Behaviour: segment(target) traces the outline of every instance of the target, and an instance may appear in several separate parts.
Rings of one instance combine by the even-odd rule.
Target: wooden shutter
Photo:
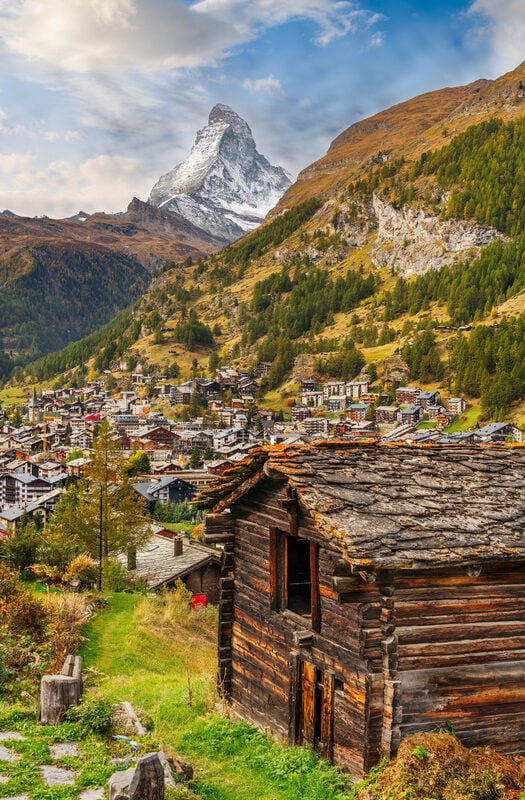
[[[322,757],[331,759],[333,752],[333,725],[334,697],[335,679],[333,673],[325,672],[323,684],[324,684],[323,701],[321,712],[321,744],[320,753]]]
[[[314,631],[320,631],[321,627],[321,607],[319,581],[319,546],[315,543],[310,541],[310,568],[311,590],[311,605],[312,627]]]
[[[300,744],[314,744],[315,728],[315,699],[316,669],[313,665],[307,662],[302,662],[301,689],[301,721]]]
[[[270,604],[271,610],[278,611],[280,606],[279,579],[279,535],[276,527],[270,527],[270,531],[269,544],[270,544],[269,557],[270,577],[269,575],[270,597]]]
[[[291,747],[299,742],[299,729],[301,714],[301,692],[300,688],[301,676],[301,661],[298,652],[292,651],[289,657],[290,680],[289,693],[289,719],[288,742]]]

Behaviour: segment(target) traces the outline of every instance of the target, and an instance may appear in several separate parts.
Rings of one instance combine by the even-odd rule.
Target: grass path
[[[162,598],[144,598],[137,595],[115,594],[108,597],[109,606],[96,615],[87,628],[82,654],[92,694],[113,701],[129,700],[139,712],[146,712],[154,721],[154,734],[166,749],[189,761],[196,769],[196,800],[336,800],[341,797],[336,771],[305,750],[282,747],[246,724],[224,719],[218,713],[209,713],[215,701],[215,621],[213,617],[199,620],[184,608],[182,612],[173,605],[167,608]],[[193,702],[188,703],[190,688]]]

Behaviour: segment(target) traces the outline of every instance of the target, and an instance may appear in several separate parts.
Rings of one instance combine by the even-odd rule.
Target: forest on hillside
[[[51,245],[46,243],[29,250],[31,268],[27,268],[27,258],[19,267],[12,261],[0,264],[0,333],[2,337],[3,351],[11,356],[15,364],[25,363],[49,352],[56,351],[98,329],[143,292],[149,284],[149,275],[138,262],[124,254],[93,246],[87,250],[73,244]],[[0,369],[7,366],[5,356],[0,361]]]

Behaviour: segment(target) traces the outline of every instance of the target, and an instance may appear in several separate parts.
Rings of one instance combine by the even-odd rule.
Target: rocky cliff
[[[371,258],[376,267],[386,267],[400,275],[406,277],[442,268],[462,259],[469,259],[478,252],[479,248],[503,236],[493,228],[462,220],[442,219],[423,210],[408,206],[398,209],[375,194],[372,201],[374,216],[377,222],[377,235],[371,250]]]

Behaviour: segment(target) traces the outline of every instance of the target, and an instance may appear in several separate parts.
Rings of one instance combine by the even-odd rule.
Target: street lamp
[[[102,592],[103,555],[103,484],[99,479],[93,476],[87,478],[88,482],[95,481],[99,487],[99,568],[97,585],[98,583],[98,591]]]

